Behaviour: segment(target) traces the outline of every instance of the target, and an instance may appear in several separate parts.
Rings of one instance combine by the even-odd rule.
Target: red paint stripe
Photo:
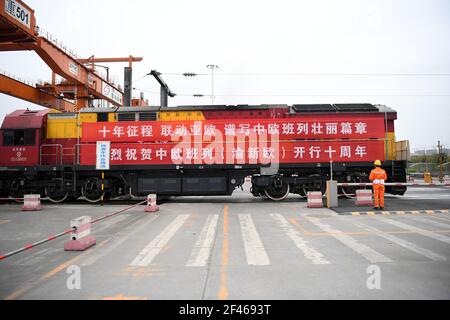
[[[57,237],[54,236],[52,236],[46,239],[49,241],[53,240]]]
[[[31,244],[28,244],[24,246],[25,249],[29,249],[33,247],[35,245]]]
[[[0,260],[2,260],[6,258],[6,256],[5,255],[1,255],[0,258]]]

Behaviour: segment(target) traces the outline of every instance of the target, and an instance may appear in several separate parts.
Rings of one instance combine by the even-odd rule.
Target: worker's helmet
[[[374,163],[375,166],[381,166],[381,161],[380,160],[376,160]]]

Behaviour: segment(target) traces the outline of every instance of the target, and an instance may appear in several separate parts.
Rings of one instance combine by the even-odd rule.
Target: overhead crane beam
[[[144,59],[141,57],[133,57],[131,54],[129,57],[113,58],[97,58],[93,55],[87,59],[78,59],[78,61],[93,69],[94,69],[97,63],[111,63],[124,62],[128,62],[129,66],[125,67],[124,74],[124,91],[123,89],[124,94],[123,105],[126,106],[132,106],[132,66],[133,62],[140,62]],[[109,73],[109,68],[107,68],[107,72]],[[109,78],[108,74],[106,78]]]
[[[123,92],[114,85],[88,69],[88,68],[50,42],[46,38],[40,37],[38,41],[38,46],[35,50],[38,54],[54,72],[68,80],[74,81],[78,85],[84,85],[90,94],[92,94],[97,99],[103,99],[115,105],[123,105]],[[87,107],[87,101],[82,107]]]
[[[56,40],[49,35],[39,32],[33,10],[20,0],[0,0],[0,51],[17,51],[32,50],[36,52],[41,58],[53,71],[64,78],[80,92],[84,91],[82,95],[77,95],[77,108],[87,107],[90,101],[96,99],[106,100],[114,105],[121,106],[124,101],[124,94],[122,89],[94,72],[93,68],[89,68],[85,63],[104,62],[129,62],[130,69],[132,62],[142,61],[142,57],[110,58],[99,58],[79,59],[72,54]],[[55,87],[55,91],[59,88]]]
[[[0,73],[0,93],[6,94],[32,103],[40,105],[44,107],[51,108],[62,111],[75,111],[75,105],[70,102],[52,94],[45,92],[35,87],[22,82],[18,80],[14,79]]]
[[[134,57],[130,55],[129,57],[115,58],[96,58],[93,56],[87,59],[78,59],[79,62],[84,64],[91,63],[107,63],[124,62],[128,62],[130,69],[132,66],[132,62],[140,62],[144,59],[141,57]]]
[[[20,42],[32,42],[37,40],[36,33],[35,35],[36,21],[34,11],[28,6],[20,0],[2,0],[0,3],[0,43],[12,41],[17,43]]]

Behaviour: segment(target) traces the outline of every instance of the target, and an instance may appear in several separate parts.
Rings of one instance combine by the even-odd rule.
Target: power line
[[[147,74],[143,76],[132,82],[135,83],[136,83],[142,80],[148,76],[150,74]]]
[[[256,76],[267,77],[274,76],[279,77],[283,76],[296,77],[319,77],[323,76],[328,77],[361,77],[365,76],[382,77],[449,77],[450,73],[222,73],[218,72],[214,74],[217,76]],[[198,76],[208,76],[211,74],[189,72],[183,73],[164,73],[163,71],[162,75],[173,76],[195,77]]]
[[[215,97],[450,97],[450,94],[289,94],[245,94],[233,93],[231,94],[214,94]],[[211,94],[193,93],[181,93],[176,95],[179,97],[186,97],[207,98],[211,99]],[[159,95],[159,92],[142,89],[133,87],[133,90],[136,90],[157,95]]]
[[[148,90],[139,88],[133,87],[133,90],[139,91],[147,93],[159,95],[160,93],[160,92]]]
[[[450,94],[215,94],[214,97],[450,97]],[[178,94],[178,96],[186,96],[205,97],[209,98],[212,96],[205,94]]]

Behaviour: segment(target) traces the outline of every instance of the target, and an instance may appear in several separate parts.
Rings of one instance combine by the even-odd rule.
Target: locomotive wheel
[[[58,190],[54,188],[46,188],[45,191],[45,193],[49,200],[54,203],[60,203],[64,202],[67,198],[68,196],[68,192],[65,192],[61,190]]]
[[[92,178],[94,179],[88,179],[84,184],[81,190],[82,195],[86,200],[87,201],[91,203],[96,203],[102,200],[102,196],[104,196],[104,192],[99,188],[101,184],[96,183],[97,178]]]
[[[102,194],[100,190],[98,193],[96,191],[95,193],[90,191],[85,192],[84,188],[82,188],[82,195],[85,199],[87,201],[91,203],[98,203],[102,198]]]
[[[21,185],[21,181],[19,180],[15,180],[11,183],[10,194],[9,192],[9,197],[14,199],[14,201],[20,203],[24,201],[18,199],[23,199],[25,193],[23,188]]]
[[[288,183],[284,183],[279,187],[275,187],[273,186],[268,189],[265,189],[264,192],[267,197],[273,201],[281,201],[285,199],[288,195],[290,191],[290,186]]]

